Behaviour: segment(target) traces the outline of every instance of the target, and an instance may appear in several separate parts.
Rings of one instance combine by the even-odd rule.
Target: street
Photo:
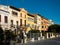
[[[15,44],[18,45],[60,45],[60,37],[56,38],[43,40],[32,42],[27,43],[23,44]]]

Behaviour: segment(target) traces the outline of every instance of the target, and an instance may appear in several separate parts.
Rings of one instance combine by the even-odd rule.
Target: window
[[[30,24],[26,25],[29,27],[30,27]]]
[[[8,17],[6,16],[4,17],[5,23],[8,23]]]
[[[37,26],[37,29],[41,28],[39,27],[41,26]]]
[[[11,20],[11,27],[13,27],[13,20]]]
[[[46,29],[46,26],[45,27]]]
[[[44,23],[42,22],[41,22],[42,24]]]
[[[26,19],[26,14],[25,17]]]
[[[20,17],[22,17],[22,13],[20,13]]]
[[[35,24],[35,30],[37,26]]]
[[[32,24],[32,28],[34,28],[34,24]]]
[[[12,14],[17,16],[19,14],[17,12],[13,11],[12,10]]]
[[[16,25],[18,26],[18,21],[16,21]]]
[[[37,19],[40,21],[40,18]]]
[[[24,23],[25,27],[26,25],[26,20],[24,20],[25,25]]]
[[[0,23],[1,21],[1,14],[0,16]]]
[[[20,26],[22,26],[22,19],[20,19]]]
[[[13,25],[13,20],[11,20],[11,24]]]
[[[34,21],[32,18],[28,17],[28,21]]]
[[[44,28],[44,26],[41,27]]]

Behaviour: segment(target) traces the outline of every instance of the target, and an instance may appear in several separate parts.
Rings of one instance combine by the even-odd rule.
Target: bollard
[[[50,38],[52,38],[52,33],[50,33]]]
[[[34,33],[32,33],[32,36],[30,35],[31,37],[30,37],[32,42],[34,42]],[[32,37],[33,36],[33,37]],[[32,38],[31,37],[32,37]]]
[[[44,36],[42,38],[44,41]]]
[[[48,36],[48,32],[47,35],[47,40],[49,37]]]
[[[38,40],[40,40],[40,37],[38,37]]]
[[[41,36],[42,38],[42,34],[41,32]]]
[[[31,41],[34,42],[34,38],[33,37]]]
[[[27,39],[25,37],[25,43],[27,43]]]
[[[56,37],[54,36],[52,32],[52,38]]]
[[[51,37],[51,32],[50,34],[50,39]]]
[[[58,36],[59,35],[55,36],[58,37]]]
[[[21,43],[23,43],[23,39],[21,39]]]

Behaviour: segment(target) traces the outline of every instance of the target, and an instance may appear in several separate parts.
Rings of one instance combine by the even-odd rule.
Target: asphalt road
[[[18,45],[60,45],[60,37],[56,38],[43,40],[32,42],[27,43],[23,44],[15,44]]]

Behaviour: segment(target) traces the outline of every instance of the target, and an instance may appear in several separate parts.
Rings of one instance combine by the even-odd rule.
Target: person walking
[[[22,33],[23,43],[25,43],[26,34],[25,31],[22,31]]]

